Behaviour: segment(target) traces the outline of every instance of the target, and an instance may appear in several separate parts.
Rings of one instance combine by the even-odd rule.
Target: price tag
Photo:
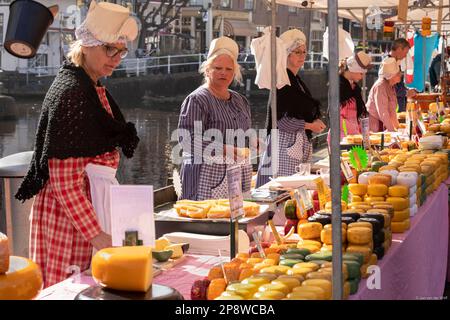
[[[361,121],[361,127],[363,139],[363,144],[365,149],[368,150],[370,149],[370,135],[369,118],[362,118]]]
[[[353,173],[350,167],[348,162],[346,160],[342,160],[341,158],[341,168],[347,181],[350,182],[354,177]]]
[[[228,192],[230,205],[231,219],[235,219],[243,215],[244,211],[243,210],[243,197],[242,190],[241,173],[240,166],[232,166],[227,169],[227,173]]]
[[[316,183],[318,194],[320,207],[322,211],[324,209],[327,202],[332,200],[331,199],[331,190],[329,190],[329,188],[325,183],[322,177],[319,177],[314,180],[315,184]]]
[[[298,189],[299,194],[305,210],[307,210],[306,211],[314,208],[313,203],[311,195],[307,189],[303,186]]]

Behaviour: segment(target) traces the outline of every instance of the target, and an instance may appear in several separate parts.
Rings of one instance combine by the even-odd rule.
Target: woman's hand
[[[305,122],[305,128],[306,130],[310,130],[315,133],[319,133],[323,131],[326,127],[326,126],[320,119],[316,119],[314,122],[310,123]]]
[[[112,247],[112,239],[111,235],[104,233],[106,232],[101,231],[96,237],[92,238],[90,242],[93,245],[96,250],[100,250],[105,248]]]

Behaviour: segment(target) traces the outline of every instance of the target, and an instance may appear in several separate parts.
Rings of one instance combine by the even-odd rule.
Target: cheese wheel
[[[399,172],[395,169],[398,167],[391,165],[387,165],[380,167],[380,168],[378,172],[381,173],[386,173],[386,172],[391,170],[396,171],[397,171],[397,175],[398,173]]]
[[[361,245],[369,243],[372,239],[372,229],[368,228],[360,227],[355,227],[347,230],[347,238],[349,243],[354,244]]]
[[[369,182],[369,177],[373,176],[374,175],[379,174],[376,172],[364,172],[358,176],[358,183],[361,184],[368,184]]]
[[[143,246],[127,246],[125,247],[106,248],[97,252],[92,259],[92,275],[95,280],[105,287],[117,290],[146,292],[150,288],[153,277],[153,272],[152,251],[151,247]]]
[[[410,208],[410,217],[412,217],[416,215],[418,211],[418,207],[416,203],[414,206]]]
[[[373,253],[370,258],[368,264],[369,265],[376,265],[378,261],[377,255]]]
[[[331,281],[324,279],[306,279],[302,284],[302,286],[306,286],[319,287],[323,289],[325,293],[325,299],[329,300],[332,296],[332,285]],[[293,293],[295,290],[294,288]]]
[[[388,186],[384,184],[369,184],[367,190],[368,195],[371,197],[384,197],[388,192]]]
[[[306,275],[306,279],[323,279],[330,280],[331,282],[332,277],[332,273],[328,271],[327,272],[323,272],[315,271],[316,272],[311,272]]]
[[[389,186],[388,195],[392,197],[409,197],[409,187],[404,185],[395,185],[390,187]]]
[[[9,242],[7,236],[0,232],[0,274],[6,273],[8,271],[9,267]]]
[[[392,219],[392,222],[400,222],[405,220],[409,218],[410,216],[410,210],[408,209],[403,209],[405,210],[395,211],[394,210],[394,215]]]
[[[372,208],[371,205],[370,205],[366,203],[352,203],[350,207],[353,209],[359,209],[364,211],[364,212]]]
[[[418,189],[416,185],[411,187],[410,186],[409,193],[410,195],[415,194],[417,193]]]
[[[352,194],[351,197],[351,201],[355,203],[359,202],[363,202],[364,198],[363,200],[363,197],[355,195]]]
[[[332,228],[330,227],[327,228],[322,230],[321,233],[321,240],[324,244],[331,245],[332,243]],[[344,228],[343,227],[341,231],[342,237],[342,243],[345,243],[346,241],[346,229]]]
[[[393,215],[392,214],[392,218],[390,214],[384,214],[383,212],[384,220],[384,224],[383,228],[388,228],[390,227]]]
[[[407,219],[404,221],[406,226],[406,230],[409,230],[410,228],[410,219]]]
[[[352,228],[368,228],[372,230],[373,230],[373,227],[371,223],[369,222],[353,222],[355,223],[350,223],[347,228],[347,232]]]
[[[417,200],[417,196],[418,195],[414,194],[410,197],[409,198],[409,207],[412,208],[415,204],[416,206]]]
[[[401,172],[397,177],[397,184],[401,185],[405,185],[410,187],[415,186],[417,185],[418,175],[416,172]]]
[[[364,196],[367,192],[367,185],[363,184],[350,184],[348,185],[349,191],[353,194],[351,195]]]
[[[306,239],[312,239],[321,238],[322,224],[317,222],[309,222],[311,223],[307,223],[298,225],[298,233],[301,238]]]
[[[365,202],[370,204],[374,202],[383,201],[385,200],[385,197],[377,196],[366,196],[364,200]]]
[[[377,185],[378,184],[382,184],[386,186],[386,187],[390,186],[392,181],[391,182],[392,178],[390,175],[378,173],[378,174],[370,176],[368,179],[368,181],[369,185],[373,184]]]
[[[300,286],[295,288],[294,288],[292,292],[287,295],[287,299],[290,300],[321,300],[325,299],[326,295],[325,291],[321,288],[320,287],[304,286]]]
[[[387,202],[392,203],[393,206],[395,211],[400,211],[409,208],[409,199],[402,198],[398,197],[387,197],[386,200]]]
[[[43,284],[43,280],[41,271],[37,264],[31,260],[22,257],[10,256],[9,270],[4,274],[0,274],[0,300],[30,300],[36,297],[41,289]]]
[[[394,169],[388,170],[380,170],[380,173],[391,176],[391,185],[395,185],[396,183],[397,177],[399,173],[395,168]]]
[[[369,260],[372,253],[372,249],[368,246],[356,245],[349,245],[347,248],[346,252],[349,253],[360,253],[363,255],[364,259],[364,263],[368,263]]]
[[[391,225],[391,229],[393,233],[402,233],[406,231],[408,226],[408,221],[407,223],[405,219],[404,221],[398,222],[392,222]]]

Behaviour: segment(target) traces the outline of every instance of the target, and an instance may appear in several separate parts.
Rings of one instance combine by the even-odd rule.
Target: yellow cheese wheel
[[[323,229],[321,232],[321,239],[322,243],[324,243],[328,245],[331,245],[332,243],[332,228],[328,227],[327,229]],[[342,243],[345,243],[346,239],[346,229],[342,228]]]
[[[6,273],[8,271],[9,267],[9,242],[7,236],[0,232],[0,274]]]
[[[319,287],[315,287],[307,286],[304,287],[300,286],[295,288],[292,292],[287,295],[287,299],[290,300],[323,300],[325,296],[325,291]]]
[[[353,195],[360,196],[364,196],[367,192],[367,185],[363,184],[348,184],[349,190],[352,194]]]
[[[384,210],[392,217],[394,212],[394,208],[393,208],[392,204],[386,204],[388,205],[381,204],[379,205],[373,205],[373,209],[380,209]]]
[[[143,246],[129,246],[123,247],[105,248],[97,252],[92,259],[92,274],[94,279],[105,287],[117,290],[146,292],[151,285],[153,277],[152,251],[151,247]]]
[[[332,208],[332,202],[330,201],[328,202],[327,202],[325,206],[325,210],[330,210],[331,212]],[[342,211],[347,210],[347,203],[343,201],[341,201],[341,209]]]
[[[4,274],[0,274],[0,300],[30,300],[36,297],[41,289],[43,284],[42,274],[38,265],[31,260],[22,257],[10,256],[9,270]]]
[[[386,186],[386,187],[390,186],[392,181],[392,177],[391,176],[386,174],[379,173],[369,177],[368,180],[369,185],[374,184],[382,184]]]
[[[399,197],[388,197],[387,196],[386,201],[392,204],[394,208],[395,211],[400,211],[409,208],[409,199],[407,199]]]
[[[305,278],[310,272],[314,272],[314,270],[310,268],[302,268],[298,267],[300,268],[292,268],[289,270],[288,270],[286,274],[288,275],[295,276],[301,276]]]
[[[325,279],[331,281],[332,277],[332,273],[329,271],[322,271],[324,272],[314,271],[316,272],[311,272],[306,275],[306,279]]]
[[[357,202],[361,202],[361,204],[364,200],[364,198],[360,196],[352,195],[351,197],[351,201],[357,203]]]
[[[367,213],[375,213],[388,214],[388,210],[379,208],[375,208],[373,209],[367,210]]]
[[[392,222],[400,222],[405,220],[409,218],[410,216],[410,210],[408,209],[404,209],[406,210],[394,211],[394,215],[392,219]]]
[[[319,287],[323,289],[325,293],[325,299],[329,300],[332,296],[332,285],[331,281],[324,279],[306,279],[302,284],[302,286],[306,286]]]
[[[371,203],[380,201],[384,201],[385,199],[384,197],[376,196],[371,196],[373,197],[368,196],[366,197],[365,197],[364,201],[367,203],[371,204]]]
[[[344,264],[343,266],[342,273],[343,279],[344,281],[348,279],[348,272],[347,265]],[[320,269],[319,270],[318,272],[328,273],[332,274],[332,267],[324,267]]]
[[[354,223],[350,223],[347,228],[348,228],[347,232],[352,228],[358,228],[362,227],[363,228],[370,228],[368,229],[373,230],[373,227],[371,223],[367,222],[352,222]]]
[[[279,291],[266,291],[262,292],[256,292],[253,297],[253,299],[258,300],[280,300],[284,298],[285,296],[285,294]]]
[[[393,233],[402,233],[406,231],[408,226],[408,223],[405,219],[404,221],[398,222],[392,222],[391,225],[391,229]],[[407,220],[409,220],[408,218]]]
[[[321,224],[317,222],[313,222],[309,223],[301,224],[298,227],[298,233],[301,238],[306,239],[311,239],[320,238],[322,229],[322,224]]]
[[[388,186],[384,184],[369,184],[368,186],[368,190],[367,192],[369,196],[374,197],[384,197],[388,192]]]
[[[363,254],[364,258],[364,263],[368,263],[369,260],[372,253],[372,249],[368,246],[356,245],[349,245],[347,248],[346,252],[349,253],[359,253]]]
[[[326,230],[330,229],[331,231],[332,227],[332,224],[325,224],[327,225],[323,226],[323,229],[328,229]],[[341,226],[343,229],[347,229],[347,224],[343,222],[341,225]]]
[[[406,226],[406,230],[409,230],[410,228],[410,219],[409,218],[404,221]]]
[[[359,209],[364,211],[364,212],[372,208],[369,204],[365,203],[352,203],[351,206],[352,209]]]
[[[347,232],[347,238],[349,243],[353,244],[362,245],[367,244],[371,241],[373,236],[372,233],[372,229],[368,228],[361,227],[358,227],[354,228],[350,228]]]
[[[316,271],[321,267],[317,264],[312,262],[299,262],[293,266],[293,269],[297,269],[304,268],[311,269],[311,271]]]
[[[388,165],[380,167],[379,172],[390,170],[397,170],[397,167],[392,165]]]
[[[409,189],[407,186],[403,185],[390,186],[388,192],[389,196],[394,197],[409,197]]]

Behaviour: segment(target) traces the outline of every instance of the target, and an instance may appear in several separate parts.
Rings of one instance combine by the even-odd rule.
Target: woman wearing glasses
[[[284,32],[280,37],[288,50],[287,67],[287,73],[291,84],[277,90],[277,112],[278,142],[277,159],[278,164],[276,171],[278,176],[288,176],[296,173],[296,168],[302,163],[306,163],[310,161],[312,156],[312,145],[311,143],[312,133],[319,133],[323,131],[326,126],[320,119],[320,105],[319,101],[313,98],[309,90],[298,74],[299,70],[303,67],[307,53],[306,42],[306,36],[300,30],[294,29]],[[258,187],[267,183],[272,175],[272,143],[270,134],[268,137],[268,147],[262,158],[258,173],[256,185]],[[270,107],[267,120],[269,134],[271,130],[271,110]]]
[[[121,6],[104,2],[97,4],[92,0],[86,19],[76,30],[77,41],[72,44],[67,60],[61,68],[45,97],[38,126],[33,157],[28,172],[15,197],[20,200],[26,200],[36,195],[32,209],[30,235],[30,256],[41,268],[44,278],[45,288],[63,280],[70,275],[75,268],[82,271],[89,268],[93,248],[98,250],[112,246],[108,203],[109,185],[116,184],[115,173],[119,163],[119,149],[127,157],[132,157],[139,141],[134,124],[126,122],[118,106],[104,86],[99,82],[100,78],[111,75],[127,52],[126,43],[137,36],[137,25],[135,20],[129,16],[129,10]]]

